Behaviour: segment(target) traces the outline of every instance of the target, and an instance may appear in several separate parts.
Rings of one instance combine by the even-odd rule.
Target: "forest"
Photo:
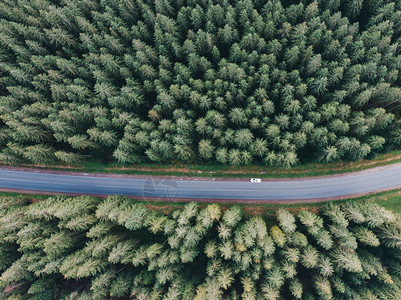
[[[232,299],[317,299],[331,299],[398,300],[401,292],[401,215],[395,214],[372,202],[346,202],[340,205],[329,204],[317,211],[299,210],[295,215],[283,208],[277,210],[276,217],[256,216],[244,217],[240,206],[223,207],[216,204],[189,203],[166,214],[148,209],[145,205],[121,196],[110,196],[106,199],[83,196],[77,197],[55,196],[45,200],[32,202],[26,197],[0,199],[0,299],[33,299],[143,299],[189,299],[207,300]]]
[[[401,128],[399,118],[401,103],[401,2],[386,0],[328,0],[322,1],[262,0],[1,0],[0,5],[0,160],[3,164],[49,164],[54,163],[75,164],[92,158],[125,164],[192,162],[236,165],[263,164],[288,168],[299,162],[314,161],[356,160],[401,146]]]

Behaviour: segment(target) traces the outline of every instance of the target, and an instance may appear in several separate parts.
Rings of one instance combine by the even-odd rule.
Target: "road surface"
[[[401,163],[383,167],[381,167],[359,172],[331,176],[281,180],[263,179],[261,183],[252,183],[248,181],[209,180],[193,178],[160,179],[128,177],[120,178],[113,176],[95,176],[85,173],[78,175],[69,175],[65,172],[61,174],[47,173],[43,171],[21,171],[17,169],[0,168],[0,189],[4,190],[37,193],[91,194],[102,196],[115,194],[154,200],[225,200],[259,202],[281,202],[290,201],[294,202],[339,199],[385,190],[395,189],[401,187]]]

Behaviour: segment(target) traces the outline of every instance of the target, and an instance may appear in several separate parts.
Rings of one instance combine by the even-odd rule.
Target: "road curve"
[[[168,177],[164,179],[148,177],[139,178],[127,176],[101,176],[84,173],[71,175],[65,172],[61,174],[55,172],[33,171],[22,171],[18,169],[0,168],[0,190],[36,193],[90,194],[101,196],[118,194],[142,199],[180,201],[187,200],[210,201],[214,200],[218,201],[229,200],[236,202],[301,202],[339,199],[381,191],[393,189],[401,187],[401,162],[390,166],[375,168],[364,171],[330,176],[295,179],[267,179],[259,183],[252,183],[248,181],[209,180],[194,178],[174,178]]]

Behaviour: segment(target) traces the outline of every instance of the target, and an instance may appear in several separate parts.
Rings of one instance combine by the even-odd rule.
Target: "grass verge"
[[[401,162],[401,150],[398,150],[383,154],[379,154],[374,158],[355,161],[339,161],[328,164],[316,163],[308,163],[295,166],[288,170],[280,168],[257,165],[247,166],[228,166],[216,164],[185,164],[181,163],[173,164],[154,164],[126,165],[115,163],[107,164],[97,161],[89,161],[76,166],[52,165],[21,165],[24,167],[32,167],[55,170],[94,173],[105,173],[120,174],[143,175],[173,176],[220,177],[247,178],[251,177],[270,178],[295,178],[311,176],[320,176],[359,171],[367,169]]]
[[[324,202],[306,203],[276,204],[263,203],[259,204],[221,204],[222,210],[224,210],[234,205],[239,205],[243,209],[244,217],[249,218],[253,216],[261,215],[269,219],[274,217],[278,209],[285,208],[294,213],[296,213],[304,209],[306,209],[317,212],[319,208],[328,203],[328,201]],[[398,189],[390,191],[382,192],[359,197],[340,200],[335,200],[329,201],[335,204],[340,204],[346,202],[361,202],[365,201],[378,203],[387,209],[397,213],[401,213],[401,189]],[[183,208],[186,204],[186,202],[168,202],[132,200],[135,202],[145,204],[148,209],[161,213],[168,214],[174,210]],[[0,197],[22,197],[30,199],[33,202],[39,201],[51,197],[47,195],[25,194],[4,192],[0,192]],[[203,207],[209,204],[199,203],[199,207]]]

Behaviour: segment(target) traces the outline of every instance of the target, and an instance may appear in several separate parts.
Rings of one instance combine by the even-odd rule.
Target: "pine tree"
[[[209,159],[212,157],[213,153],[214,147],[211,143],[210,141],[206,140],[201,140],[199,143],[199,150],[200,156],[204,159]]]

